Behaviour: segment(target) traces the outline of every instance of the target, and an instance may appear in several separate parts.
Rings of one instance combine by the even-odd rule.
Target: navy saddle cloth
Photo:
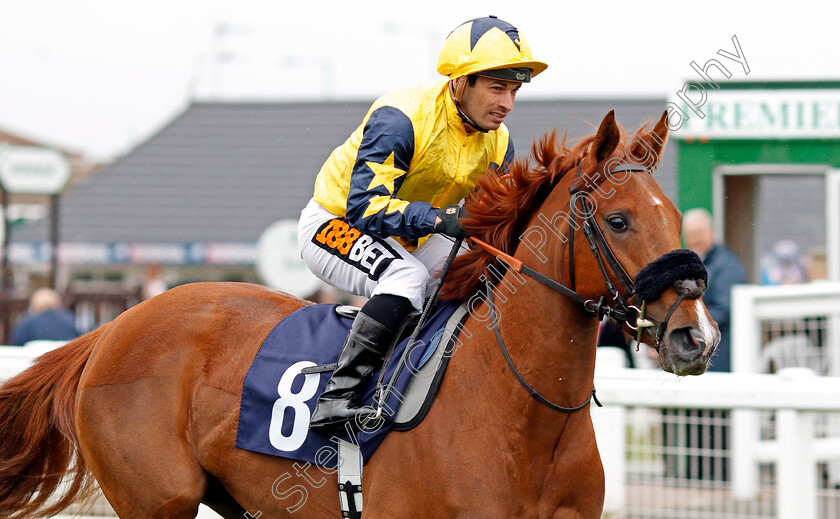
[[[335,304],[308,305],[292,313],[277,324],[264,341],[244,380],[237,433],[236,448],[294,459],[334,468],[336,443],[325,436],[309,431],[308,424],[318,396],[325,390],[331,372],[302,374],[301,370],[307,367],[332,363],[337,360],[353,320],[337,315]],[[434,349],[447,320],[458,307],[454,304],[441,302],[426,324],[409,354],[409,365],[419,368],[426,357],[426,352]],[[383,440],[389,429],[390,424],[373,431],[360,431],[348,440],[359,443],[365,462]],[[399,407],[400,399],[412,375],[412,370],[407,367],[402,370],[386,408],[393,415]],[[404,339],[396,348],[385,374],[384,382],[389,381],[403,352],[408,346],[408,339]],[[367,383],[361,396],[361,405],[371,405],[379,372],[375,372]]]

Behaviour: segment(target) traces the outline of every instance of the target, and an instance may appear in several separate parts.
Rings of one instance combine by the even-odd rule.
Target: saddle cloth
[[[236,442],[237,448],[308,462],[334,469],[337,460],[335,440],[310,431],[308,425],[318,397],[325,389],[332,371],[302,374],[301,370],[308,367],[333,363],[337,360],[353,320],[336,312],[339,305],[322,304],[303,307],[280,321],[265,339],[244,380],[240,408]],[[385,408],[397,420],[372,431],[361,431],[340,436],[360,446],[364,460],[368,460],[390,430],[407,430],[417,425],[425,415],[442,378],[449,356],[443,354],[445,349],[453,350],[461,321],[467,317],[466,305],[441,302],[430,317],[408,354],[408,366],[403,368]],[[403,353],[409,345],[407,337],[397,345],[385,373],[384,382],[388,383]],[[371,406],[379,371],[369,379],[361,394],[361,404]]]

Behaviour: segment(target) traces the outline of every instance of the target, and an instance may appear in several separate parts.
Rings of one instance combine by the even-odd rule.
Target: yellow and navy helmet
[[[526,82],[547,68],[547,64],[533,59],[529,45],[514,26],[491,15],[487,17],[473,19],[462,24],[452,31],[446,39],[438,60],[437,71],[451,79],[476,73],[508,80]]]

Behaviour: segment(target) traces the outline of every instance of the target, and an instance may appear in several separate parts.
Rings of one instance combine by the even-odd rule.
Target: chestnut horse
[[[555,218],[570,211],[570,186],[587,184],[591,204],[598,204],[592,221],[601,228],[605,242],[631,279],[644,267],[680,245],[681,216],[647,171],[625,171],[613,179],[598,173],[607,163],[634,162],[652,172],[667,138],[666,118],[626,136],[610,111],[595,134],[569,148],[552,134],[533,146],[534,164],[517,160],[507,174],[487,173],[466,205],[470,218],[463,223],[471,234],[590,301],[587,305],[512,270],[502,270],[492,255],[477,247],[456,259],[442,293],[449,298],[467,298],[481,287],[490,266],[502,277],[493,293],[499,334],[519,375],[548,401],[581,410],[561,414],[530,395],[517,380],[497,344],[496,330],[486,322],[488,301],[476,303],[434,403],[423,423],[409,432],[390,434],[364,467],[364,518],[599,518],[604,500],[604,478],[587,403],[593,387],[598,322],[592,302],[616,296],[608,289],[581,222]],[[234,448],[243,379],[267,334],[281,318],[310,303],[260,286],[229,283],[200,283],[178,287],[129,309],[107,325],[39,358],[35,364],[0,388],[0,515],[13,518],[47,516],[88,495],[97,484],[121,518],[194,517],[200,501],[229,518],[245,516],[339,518],[336,474],[328,469]],[[648,330],[647,343],[657,343],[662,368],[680,375],[703,373],[719,335],[700,299],[682,299],[670,284],[647,306],[648,318],[662,328],[659,342]],[[613,286],[623,285],[611,268],[607,276]]]

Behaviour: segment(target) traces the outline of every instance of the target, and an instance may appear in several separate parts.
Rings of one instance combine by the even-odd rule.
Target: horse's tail
[[[76,398],[80,376],[105,326],[57,349],[40,356],[32,366],[0,386],[0,516],[12,519],[27,517],[43,517],[55,514],[74,502],[89,497],[97,486],[80,452],[75,428]],[[61,484],[58,496],[53,495]]]

